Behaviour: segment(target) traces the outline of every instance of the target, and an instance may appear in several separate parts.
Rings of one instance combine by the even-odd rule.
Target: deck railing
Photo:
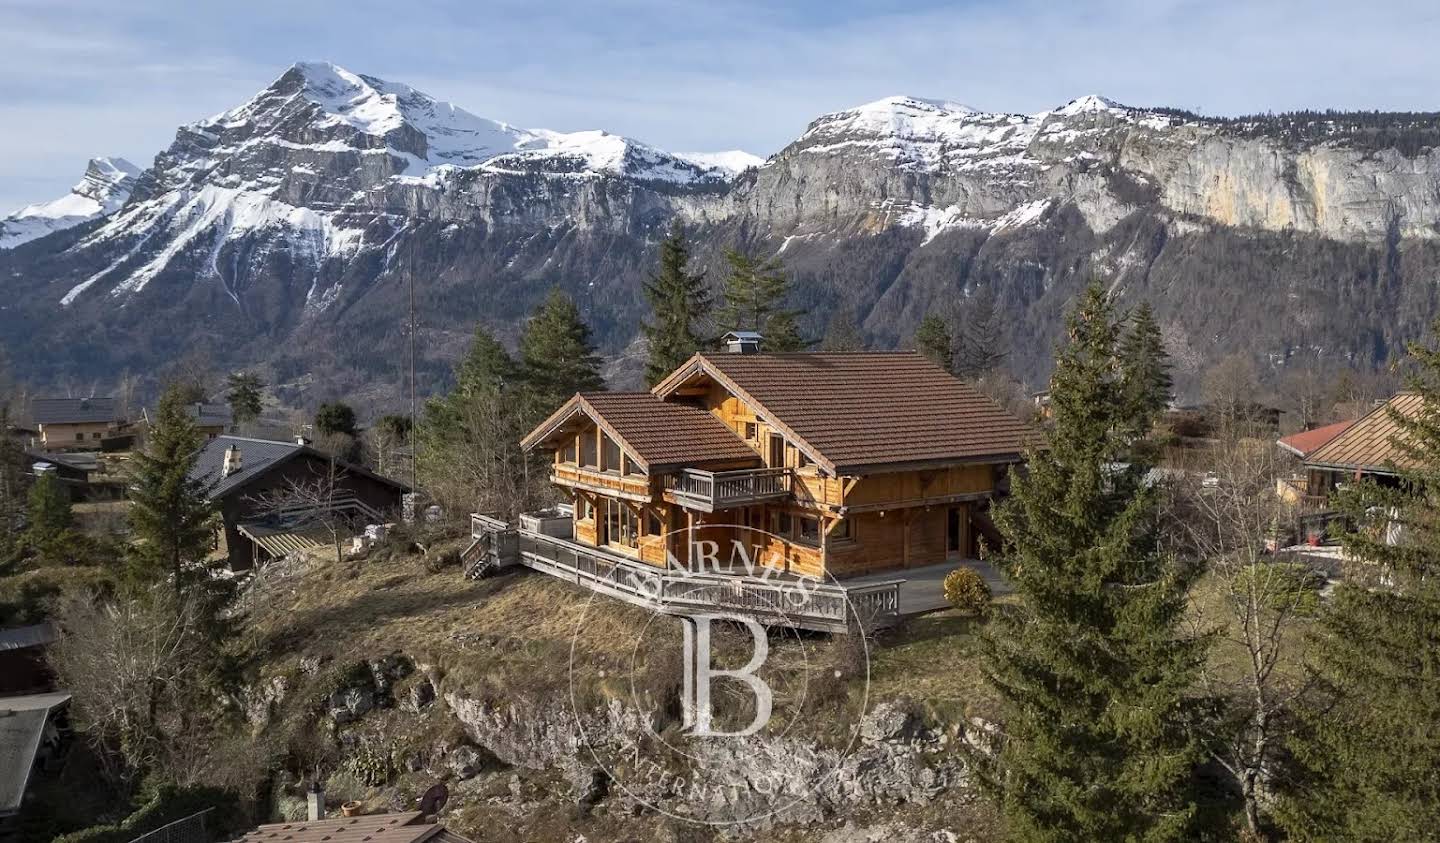
[[[490,535],[496,544],[512,539],[518,562],[527,567],[660,612],[681,615],[712,611],[731,612],[754,618],[762,622],[830,632],[848,632],[857,621],[866,626],[888,626],[899,619],[899,579],[853,587],[775,572],[774,576],[701,573],[656,567],[584,544],[526,530],[511,530],[505,522],[482,516],[472,516],[472,531],[477,539]]]
[[[791,493],[790,469],[782,467],[712,472],[695,469],[684,469],[678,473],[664,476],[664,489],[683,505],[709,512],[783,497]]]

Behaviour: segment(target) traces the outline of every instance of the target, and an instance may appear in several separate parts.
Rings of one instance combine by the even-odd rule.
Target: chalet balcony
[[[665,475],[664,488],[667,500],[685,507],[705,512],[711,512],[787,497],[791,492],[791,470],[783,467],[713,472],[687,468],[676,474]]]
[[[848,632],[857,614],[876,626],[891,626],[901,617],[900,590],[904,580],[873,578],[851,584],[817,581],[779,573],[762,576],[687,571],[653,566],[590,545],[510,525],[488,516],[472,515],[473,557],[493,570],[518,565],[660,613],[676,615],[724,611],[753,617],[760,622],[827,632]]]
[[[557,463],[552,466],[551,481],[558,485],[582,489],[634,501],[647,502],[652,499],[649,476],[633,474],[622,474],[616,471],[607,471],[593,467],[579,466],[572,463]]]

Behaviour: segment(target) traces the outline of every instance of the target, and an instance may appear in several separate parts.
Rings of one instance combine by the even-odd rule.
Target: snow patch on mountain
[[[765,158],[739,149],[714,152],[690,152],[676,153],[676,156],[701,166],[734,175],[738,175],[746,170],[763,166],[766,162]]]
[[[1077,139],[1091,132],[1104,131],[1107,121],[1160,129],[1172,124],[1175,118],[1126,106],[1097,95],[1088,95],[1051,110],[1031,115],[985,112],[950,101],[908,96],[894,96],[816,118],[795,145],[802,154],[860,153],[891,161],[897,168],[924,172],[1023,169],[1041,164],[1029,153],[1032,143],[1043,135],[1046,141]]]
[[[307,259],[317,269],[327,258],[352,254],[364,246],[364,231],[337,226],[330,215],[281,202],[258,192],[207,185],[196,190],[175,191],[126,210],[90,236],[81,246],[105,240],[134,240],[132,247],[110,265],[70,288],[59,302],[67,307],[90,287],[125,267],[124,276],[109,293],[118,299],[140,291],[182,254],[193,247],[208,244],[201,277],[224,277],[221,260],[226,246],[254,234],[279,237],[274,241]],[[168,240],[137,267],[130,267],[157,231],[165,230]]]
[[[1050,198],[1044,198],[1023,204],[997,218],[985,219],[966,215],[959,205],[940,208],[913,204],[898,207],[892,203],[882,203],[880,210],[890,215],[891,222],[895,225],[920,228],[925,232],[921,245],[927,245],[943,232],[963,228],[988,230],[991,235],[1009,231],[1039,222],[1056,200]]]
[[[128,199],[139,168],[122,158],[102,158],[90,160],[83,177],[66,196],[48,202],[29,205],[0,219],[0,249],[11,248],[54,232],[70,228],[116,210]]]

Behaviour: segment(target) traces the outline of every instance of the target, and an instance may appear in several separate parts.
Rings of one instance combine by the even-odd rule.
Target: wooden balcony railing
[[[785,497],[791,493],[791,470],[782,467],[715,472],[687,468],[678,473],[664,476],[664,488],[668,497],[681,505],[702,511],[711,512]]]
[[[655,567],[581,543],[521,529],[517,531],[492,517],[473,516],[472,532],[502,568],[509,557],[530,568],[657,611],[676,615],[721,611],[752,617],[761,622],[829,632],[850,631],[857,616],[865,625],[888,626],[899,619],[899,579],[850,588],[831,582],[778,574],[774,577],[701,573]]]

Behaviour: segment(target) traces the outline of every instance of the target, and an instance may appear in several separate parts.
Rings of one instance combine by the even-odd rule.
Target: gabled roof
[[[1389,413],[1392,409],[1404,417],[1417,417],[1421,411],[1424,402],[1418,393],[1403,391],[1357,420],[1347,429],[1306,456],[1305,465],[1320,468],[1390,472],[1392,461],[1403,469],[1408,463],[1390,441],[1401,432]]]
[[[34,423],[41,424],[101,423],[119,420],[117,401],[112,398],[37,398],[32,401],[32,415]]]
[[[443,839],[455,841],[464,839],[446,831],[443,825],[425,822],[419,811],[403,813],[331,818],[315,821],[297,821],[263,825],[237,839],[236,843],[335,843],[414,843]]]
[[[1356,420],[1352,419],[1324,426],[1290,435],[1277,440],[1277,445],[1281,448],[1303,458],[1318,449],[1355,424]]]
[[[196,420],[196,424],[203,427],[212,426],[229,426],[233,421],[233,414],[231,408],[225,404],[212,404],[198,403],[189,405],[188,409],[191,416]]]
[[[1039,442],[1037,432],[986,397],[916,352],[840,352],[769,354],[699,353],[652,390],[663,398],[698,378],[711,377],[747,404],[834,474],[858,474],[950,463],[1018,460],[1023,449]]]
[[[326,461],[331,457],[309,447],[297,443],[224,435],[207,441],[199,451],[196,463],[190,474],[191,478],[203,481],[210,500],[218,500],[242,488],[269,471],[299,455],[305,453]],[[337,460],[337,464],[347,473],[365,476],[404,489],[409,488],[406,484],[376,474],[362,467]],[[225,451],[232,445],[240,450],[241,469],[228,476],[222,476]]]
[[[577,394],[522,440],[522,447],[529,450],[555,436],[581,415],[590,418],[648,472],[661,472],[674,467],[701,465],[714,462],[759,461],[758,455],[726,425],[704,409],[687,404],[663,401],[651,392],[593,392]]]

